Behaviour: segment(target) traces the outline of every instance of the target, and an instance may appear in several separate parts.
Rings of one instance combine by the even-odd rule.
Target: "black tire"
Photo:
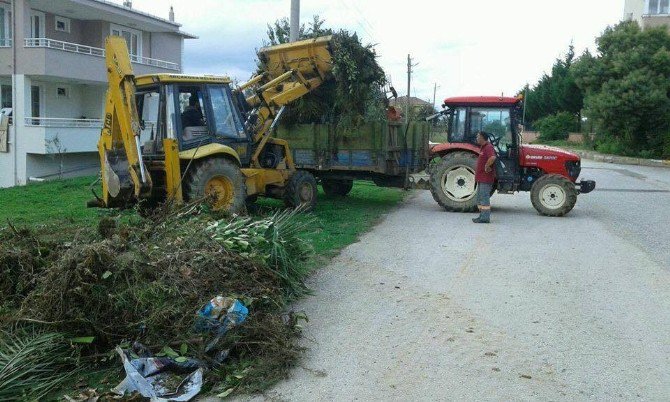
[[[453,152],[443,157],[441,161],[431,169],[430,180],[430,187],[432,195],[436,202],[446,210],[452,212],[473,212],[477,211],[477,196],[476,198],[477,187],[475,180],[477,157],[474,153],[466,152]],[[447,181],[451,181],[456,188],[450,192],[446,189]],[[457,175],[453,178],[449,178],[450,173]]]
[[[542,176],[536,180],[531,189],[531,201],[534,208],[542,215],[556,217],[564,216],[573,209],[577,201],[577,191],[574,184],[570,180],[560,175],[552,174]]]
[[[321,184],[325,194],[329,196],[345,196],[349,194],[353,187],[353,180],[339,179],[322,179]]]
[[[245,201],[245,205],[246,207],[247,213],[252,214],[253,214],[257,213],[260,209],[260,208],[256,203],[258,200],[258,195],[256,194],[254,195],[248,196]]]
[[[292,208],[299,208],[304,212],[312,211],[316,206],[318,190],[315,177],[309,172],[302,170],[298,170],[290,177],[285,188],[284,197],[284,202],[287,207]]]
[[[190,201],[206,198],[212,209],[229,213],[239,213],[244,211],[247,196],[245,178],[237,164],[225,158],[214,157],[196,163],[191,169],[185,178],[184,189],[185,198]],[[220,196],[223,191],[223,197]]]

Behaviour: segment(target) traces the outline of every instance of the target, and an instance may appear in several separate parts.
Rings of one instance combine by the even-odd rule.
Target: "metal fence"
[[[25,47],[36,48],[49,48],[73,53],[89,55],[99,57],[105,57],[105,49],[73,43],[46,38],[25,38]],[[162,60],[135,55],[131,55],[131,60],[136,63],[151,66],[172,70],[179,71],[179,64]]]
[[[26,126],[47,127],[72,128],[102,128],[102,119],[79,119],[57,118],[33,117],[26,117],[24,122]]]

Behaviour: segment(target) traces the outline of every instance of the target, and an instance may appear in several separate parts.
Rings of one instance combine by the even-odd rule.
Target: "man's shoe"
[[[472,219],[473,223],[482,223],[481,217],[476,217],[478,218],[474,218]]]

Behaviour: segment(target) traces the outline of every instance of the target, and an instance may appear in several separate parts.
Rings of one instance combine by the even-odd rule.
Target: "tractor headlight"
[[[573,180],[577,179],[581,172],[581,165],[580,161],[570,161],[566,162],[566,169],[568,173],[568,174]]]

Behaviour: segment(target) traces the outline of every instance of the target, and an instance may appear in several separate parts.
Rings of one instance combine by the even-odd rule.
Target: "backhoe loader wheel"
[[[442,161],[437,164],[431,169],[430,180],[430,186],[432,195],[436,202],[446,210],[452,212],[473,212],[477,210],[476,195],[477,189],[477,185],[475,181],[475,176],[477,157],[474,153],[466,152],[453,152],[443,157]]]
[[[577,200],[577,191],[574,184],[570,180],[560,175],[551,174],[543,176],[536,180],[531,189],[531,201],[533,206],[541,215],[557,217],[564,216],[574,208]]]
[[[286,186],[284,196],[285,205],[290,208],[300,208],[301,211],[308,212],[313,210],[317,201],[317,183],[315,177],[309,172],[302,170],[298,170],[290,177]]]
[[[329,196],[345,196],[349,194],[353,187],[353,180],[339,179],[322,179],[321,184],[325,194]]]
[[[185,179],[185,193],[187,200],[191,201],[199,199],[204,199],[209,203],[213,210],[231,213],[238,213],[244,210],[247,196],[246,191],[245,179],[239,167],[233,162],[224,158],[209,158],[195,165]]]

